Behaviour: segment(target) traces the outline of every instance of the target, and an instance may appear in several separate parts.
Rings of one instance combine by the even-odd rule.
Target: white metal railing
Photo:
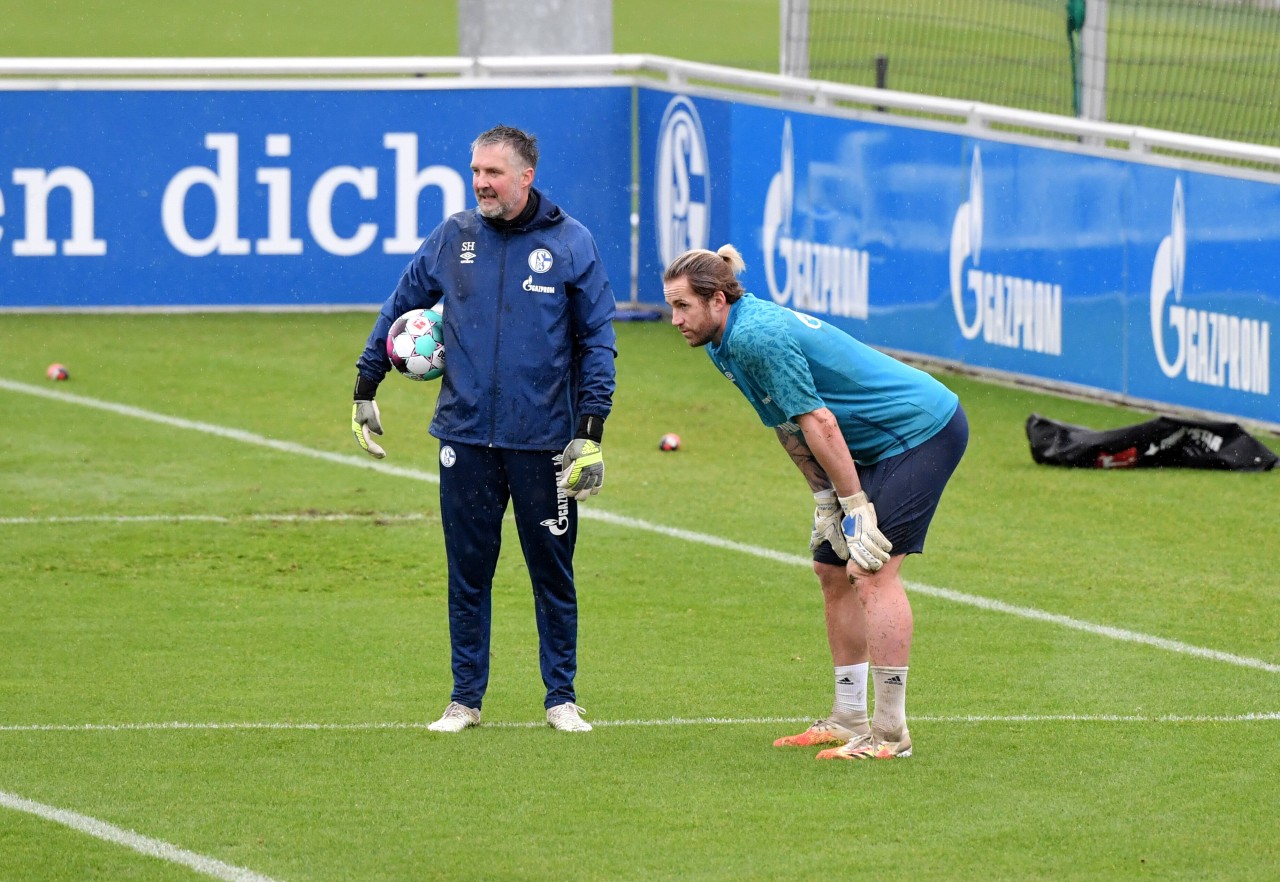
[[[956,119],[958,125],[979,132],[993,131],[992,126],[1008,126],[1024,134],[1074,138],[1095,146],[1124,144],[1131,153],[1148,154],[1154,149],[1190,154],[1202,160],[1244,162],[1280,168],[1280,148],[1058,115],[963,100],[951,99],[740,69],[645,54],[615,55],[440,57],[259,58],[0,58],[0,90],[20,84],[27,88],[44,85],[52,88],[107,87],[101,82],[86,83],[85,78],[181,77],[202,80],[214,77],[286,78],[291,77],[456,77],[464,80],[528,76],[609,76],[640,85],[658,78],[675,87],[752,92],[756,95],[809,104],[816,109],[841,109],[870,114],[890,109],[902,113]]]

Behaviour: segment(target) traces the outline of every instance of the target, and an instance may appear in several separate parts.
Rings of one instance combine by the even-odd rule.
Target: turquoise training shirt
[[[930,375],[874,349],[819,319],[746,294],[732,305],[721,342],[705,347],[714,365],[741,390],[766,425],[798,434],[797,417],[826,406],[834,415],[856,464],[868,465],[917,446],[941,430],[953,416],[959,403],[956,395]]]

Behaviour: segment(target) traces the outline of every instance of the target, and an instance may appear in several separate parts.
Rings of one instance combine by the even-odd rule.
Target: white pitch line
[[[69,733],[163,731],[314,731],[347,732],[427,730],[428,722],[315,723],[297,722],[172,722],[143,723],[53,724],[0,725],[0,732],[64,732]],[[1280,711],[1224,715],[1172,715],[1049,714],[981,715],[912,715],[912,721],[947,724],[1067,723],[1153,723],[1223,724],[1280,721]],[[604,728],[785,724],[812,721],[811,717],[723,717],[599,720],[591,721],[594,726]],[[547,727],[545,721],[491,721],[483,724],[484,729],[532,729]]]
[[[420,513],[395,514],[383,513],[354,514],[348,513],[312,513],[308,514],[290,513],[272,514],[268,513],[237,516],[176,514],[172,515],[96,515],[28,517],[0,517],[0,526],[21,525],[60,525],[90,523],[126,524],[139,523],[213,523],[230,524],[248,522],[285,523],[375,521],[380,522],[418,522],[428,520],[428,516]]]
[[[222,426],[172,417],[137,408],[0,378],[0,389],[26,394],[225,438],[278,451],[371,470],[404,478],[438,484],[439,475],[415,469],[393,466],[366,456],[337,454]],[[1101,625],[1037,609],[916,582],[906,582],[913,592],[965,605],[1056,625],[1115,640],[1146,645],[1176,653],[1273,673],[1280,673],[1280,664],[1105,625]],[[589,502],[579,506],[580,517],[630,529],[642,530],[689,542],[745,554],[780,563],[811,567],[809,558],[745,544],[707,534],[669,527],[592,508]]]
[[[438,476],[417,470],[398,467],[364,455],[347,455],[318,450],[293,443],[269,438],[253,433],[202,422],[173,417],[138,408],[0,378],[0,389],[34,396],[69,404],[91,408],[133,418],[268,448],[279,452],[305,456],[330,462],[377,471],[389,475],[438,483]]]
[[[145,855],[185,866],[203,875],[226,882],[276,882],[270,877],[163,842],[82,814],[37,802],[0,790],[0,806],[29,814],[60,824],[110,843],[123,846]]]

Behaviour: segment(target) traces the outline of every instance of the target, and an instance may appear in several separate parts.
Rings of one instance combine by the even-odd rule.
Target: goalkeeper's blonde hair
[[[727,302],[731,304],[737,301],[745,291],[736,276],[745,269],[745,264],[739,251],[731,244],[724,244],[715,252],[705,249],[693,249],[685,252],[672,261],[663,274],[664,284],[682,277],[686,279],[692,293],[704,300],[709,300],[718,290],[723,293]]]

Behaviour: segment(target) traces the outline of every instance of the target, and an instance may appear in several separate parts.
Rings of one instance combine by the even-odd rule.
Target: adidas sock
[[[871,666],[870,670],[873,683],[875,701],[873,726],[878,731],[886,735],[899,734],[905,725],[905,704],[906,684],[908,667]]]
[[[835,696],[832,712],[834,718],[856,721],[865,721],[867,717],[867,690],[868,662],[858,664],[838,666],[834,667],[835,681]]]

